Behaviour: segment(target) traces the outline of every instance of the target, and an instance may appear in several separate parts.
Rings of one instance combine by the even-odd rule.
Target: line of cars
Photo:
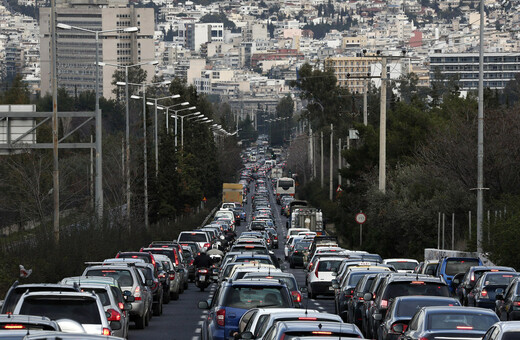
[[[137,329],[145,329],[152,317],[161,315],[163,311],[163,304],[168,304],[172,299],[177,300],[188,284],[190,263],[194,252],[200,251],[199,245],[194,242],[182,245],[176,241],[159,241],[132,252],[118,252],[114,257],[97,262],[86,262],[84,271],[78,276],[64,278],[58,283],[42,283],[22,284],[15,282],[7,293],[1,310],[0,323],[0,338],[23,339],[30,333],[30,339],[124,339],[128,337],[130,323],[134,323]]]

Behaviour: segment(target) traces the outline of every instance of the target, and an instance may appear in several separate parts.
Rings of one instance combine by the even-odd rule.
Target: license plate
[[[335,289],[333,287],[329,287],[329,291],[330,289],[331,291]]]
[[[201,276],[199,279],[199,281],[203,282],[204,280],[205,282],[205,276]]]

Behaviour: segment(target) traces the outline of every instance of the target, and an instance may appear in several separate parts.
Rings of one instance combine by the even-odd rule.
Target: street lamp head
[[[139,31],[138,27],[126,27],[128,28],[124,28],[123,31],[127,33],[132,33],[137,32]]]
[[[72,26],[62,23],[58,23],[57,26],[57,28],[69,30],[73,29],[72,28]]]
[[[124,86],[127,85],[126,82],[116,82],[116,85],[120,86]]]
[[[162,85],[170,85],[171,83],[171,81],[170,80],[166,80],[160,83]]]
[[[171,98],[173,99],[180,98],[180,95],[178,94],[174,94],[176,95],[172,95]]]
[[[156,60],[152,61],[150,61],[149,64],[152,65],[157,65],[159,62]]]
[[[98,62],[98,64],[97,62],[98,66],[106,66],[107,64],[103,62]]]
[[[135,95],[131,95],[131,97],[129,98],[134,99],[143,99],[139,96]]]
[[[179,104],[182,106],[186,106],[190,104],[189,102],[184,102]]]
[[[153,106],[155,104],[151,102],[146,102],[147,105]]]
[[[187,110],[192,110],[197,108],[194,106],[190,106],[192,107],[187,108]]]

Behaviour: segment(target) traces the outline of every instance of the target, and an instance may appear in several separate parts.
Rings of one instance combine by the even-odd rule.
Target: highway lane
[[[215,282],[202,293],[193,283],[189,283],[189,289],[184,291],[177,301],[171,301],[168,305],[164,305],[162,316],[152,318],[150,322],[150,326],[142,330],[137,330],[132,324],[128,339],[135,340],[163,339],[168,340],[200,339],[200,330],[204,319],[207,315],[207,311],[198,309],[198,301],[205,300],[212,297],[216,287]],[[274,214],[280,241],[279,249],[273,249],[278,258],[283,259],[284,270],[293,274],[296,278],[300,287],[305,286],[305,273],[302,268],[290,269],[288,264],[284,259],[283,249],[284,245],[285,237],[287,233],[286,226],[287,218],[280,215],[280,207],[277,203],[271,190],[271,206]],[[334,313],[334,301],[333,297],[320,297],[317,299],[308,299],[305,293],[302,297],[303,305],[310,309],[314,309],[324,312]],[[246,205],[247,217],[247,221],[241,223],[241,226],[237,227],[237,235],[244,231],[251,218],[251,206],[250,193]],[[252,183],[250,192],[254,191],[254,186]]]

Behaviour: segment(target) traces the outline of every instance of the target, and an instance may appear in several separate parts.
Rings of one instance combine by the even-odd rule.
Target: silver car
[[[135,263],[130,262],[126,263],[122,262],[117,264],[91,265],[85,269],[82,276],[94,276],[111,277],[117,280],[122,290],[126,290],[130,291],[135,300],[131,303],[132,307],[130,311],[130,320],[135,322],[136,328],[141,329],[148,325],[150,319],[152,314],[152,295],[150,287],[153,282],[147,282],[143,274],[135,267]]]

